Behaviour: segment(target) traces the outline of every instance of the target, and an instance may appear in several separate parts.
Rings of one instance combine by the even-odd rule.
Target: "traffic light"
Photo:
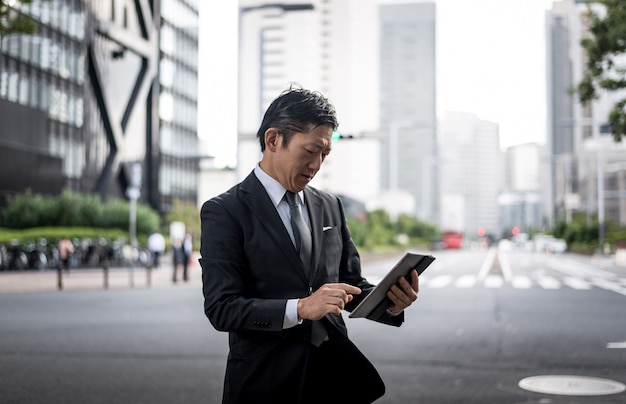
[[[331,139],[332,141],[336,141],[342,139],[354,139],[356,136],[352,134],[341,134],[336,130],[332,132],[332,135]]]

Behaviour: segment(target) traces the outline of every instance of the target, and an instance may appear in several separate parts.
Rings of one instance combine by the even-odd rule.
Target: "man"
[[[172,251],[173,265],[172,282],[175,283],[177,282],[177,277],[178,269],[183,263],[184,259],[183,240],[179,237],[173,237],[171,240]]]
[[[152,256],[152,267],[157,269],[160,265],[160,257],[165,251],[166,244],[165,243],[165,239],[163,235],[157,232],[150,234],[147,242],[149,250]]]
[[[384,394],[384,384],[375,368],[348,338],[341,310],[351,311],[375,287],[361,276],[360,258],[347,227],[343,205],[338,197],[307,186],[331,150],[331,137],[338,124],[334,107],[321,94],[292,86],[269,105],[257,134],[263,155],[260,162],[246,179],[226,192],[204,203],[201,211],[202,229],[200,249],[205,313],[215,329],[229,333],[229,351],[224,384],[223,403],[370,403]],[[403,310],[417,299],[418,275],[413,270],[410,283],[403,278],[387,292],[391,305],[374,321],[397,326],[404,321]],[[290,219],[299,218],[300,210],[309,232],[305,231]]]
[[[74,253],[74,246],[68,237],[64,235],[61,239],[58,244],[59,260],[60,260],[59,265],[59,269],[64,269],[68,274],[70,270],[70,262],[71,258]]]
[[[189,279],[188,270],[190,259],[192,255],[193,251],[193,239],[191,233],[187,231],[183,240],[182,244],[183,262],[182,260],[183,266],[183,280],[187,283]]]

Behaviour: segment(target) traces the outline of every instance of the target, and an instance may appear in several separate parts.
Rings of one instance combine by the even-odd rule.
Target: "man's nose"
[[[322,164],[323,160],[322,156],[320,155],[311,160],[309,164],[309,168],[316,170],[319,170]]]

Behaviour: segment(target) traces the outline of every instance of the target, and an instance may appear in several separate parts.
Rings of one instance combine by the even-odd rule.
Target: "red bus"
[[[442,236],[443,249],[458,249],[462,248],[463,242],[463,237],[462,233],[454,231],[445,231]]]

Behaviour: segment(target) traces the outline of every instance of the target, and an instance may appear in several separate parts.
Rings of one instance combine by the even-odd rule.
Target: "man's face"
[[[307,133],[297,133],[293,134],[287,146],[283,147],[281,135],[280,140],[280,146],[277,147],[275,153],[275,173],[279,182],[287,189],[294,192],[298,192],[304,189],[313,178],[322,165],[322,163],[331,150],[332,127],[324,125],[315,128]]]

